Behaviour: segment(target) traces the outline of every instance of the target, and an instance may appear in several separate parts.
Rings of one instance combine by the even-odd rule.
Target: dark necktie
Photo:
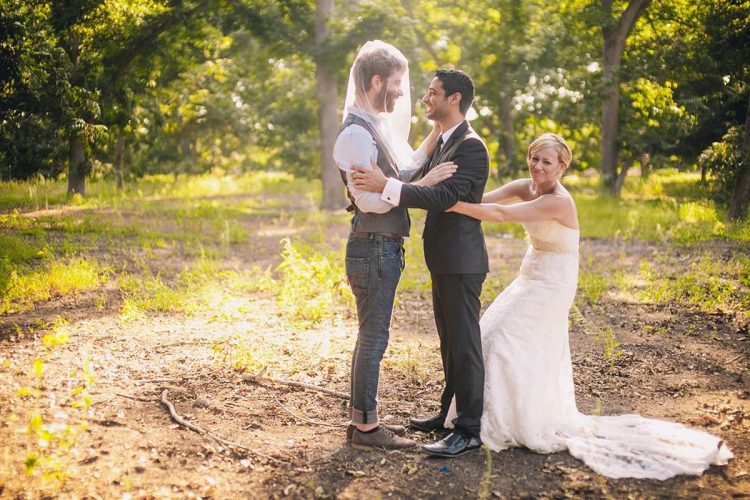
[[[438,138],[436,147],[431,160],[430,163],[430,170],[438,164],[438,158],[439,158],[443,143],[443,139],[442,135]]]

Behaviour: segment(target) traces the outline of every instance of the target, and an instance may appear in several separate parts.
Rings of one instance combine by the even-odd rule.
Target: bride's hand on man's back
[[[458,166],[454,163],[449,161],[440,164],[431,169],[423,178],[413,183],[415,185],[425,187],[432,187],[449,178],[456,172]]]

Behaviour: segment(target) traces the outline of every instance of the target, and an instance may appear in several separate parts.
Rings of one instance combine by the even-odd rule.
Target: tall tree
[[[706,31],[709,37],[710,53],[715,54],[721,63],[722,76],[727,82],[726,88],[733,93],[739,109],[745,106],[744,120],[740,122],[743,129],[738,164],[729,167],[735,169],[734,180],[730,197],[728,214],[730,218],[741,219],[747,215],[750,204],[750,0],[734,0],[713,4],[709,8]]]
[[[601,0],[601,15],[600,26],[603,42],[603,99],[601,129],[601,173],[605,183],[613,194],[619,195],[615,188],[618,171],[618,136],[619,124],[620,86],[621,79],[620,70],[627,39],[639,18],[650,4],[652,0],[630,0],[624,10],[617,17],[614,12],[613,0]]]
[[[323,189],[321,208],[329,210],[343,208],[345,201],[338,168],[333,159],[333,150],[339,126],[337,117],[338,109],[338,99],[336,75],[329,61],[331,50],[323,50],[315,56],[316,72],[320,142],[321,174]],[[315,35],[315,42],[317,47],[325,47],[331,40],[331,19],[334,12],[334,0],[317,0]]]

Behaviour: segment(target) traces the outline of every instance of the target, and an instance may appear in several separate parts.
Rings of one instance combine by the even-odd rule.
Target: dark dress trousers
[[[436,325],[440,340],[445,380],[445,386],[441,399],[441,414],[446,416],[452,397],[456,396],[457,417],[454,422],[455,428],[478,436],[483,406],[484,371],[479,324],[481,290],[488,270],[488,257],[480,221],[464,215],[444,212],[458,201],[481,203],[489,171],[489,156],[486,146],[465,120],[458,127],[447,141],[420,170],[422,176],[437,164],[452,160],[457,166],[457,170],[452,177],[432,188],[421,187],[406,184],[402,186],[399,206],[428,210],[423,235],[425,261],[431,274],[433,304]]]

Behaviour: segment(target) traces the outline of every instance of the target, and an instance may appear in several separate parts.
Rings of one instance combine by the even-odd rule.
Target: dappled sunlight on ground
[[[584,413],[638,413],[687,423],[722,435],[738,457],[724,469],[713,469],[700,478],[678,478],[665,482],[602,479],[565,453],[542,456],[523,450],[474,455],[448,462],[429,460],[417,452],[358,452],[345,444],[346,402],[340,395],[349,391],[349,365],[358,327],[343,269],[343,250],[348,227],[347,214],[318,212],[311,198],[301,197],[274,177],[260,183],[249,177],[232,186],[207,180],[168,189],[157,182],[143,189],[151,205],[132,198],[85,202],[86,210],[1,215],[4,256],[0,268],[6,310],[0,320],[0,496],[157,497],[361,497],[364,492],[401,497],[475,496],[489,460],[491,489],[509,497],[609,496],[680,497],[746,495],[750,460],[748,388],[750,341],[746,303],[750,265],[742,238],[693,237],[690,228],[723,216],[702,205],[637,205],[635,216],[612,201],[591,199],[581,223],[593,225],[581,242],[579,290],[571,323],[571,346],[578,404]],[[406,245],[406,267],[397,294],[389,347],[383,360],[379,398],[382,419],[404,425],[410,416],[435,413],[442,384],[442,370],[420,235],[425,215],[413,210],[413,229]],[[485,225],[491,268],[482,293],[483,310],[516,275],[527,243],[518,225]],[[77,269],[75,262],[96,269],[93,285],[56,289],[54,276]],[[160,399],[164,396],[183,420],[233,444],[228,446],[175,422]],[[685,224],[637,231],[638,225],[671,218]],[[21,296],[30,281],[48,295]],[[327,393],[285,385],[284,380],[328,389]],[[233,196],[216,196],[223,187],[239,190]],[[268,193],[257,193],[264,182],[274,186]],[[411,434],[424,443],[436,436]],[[248,380],[247,375],[262,375],[258,384]]]

